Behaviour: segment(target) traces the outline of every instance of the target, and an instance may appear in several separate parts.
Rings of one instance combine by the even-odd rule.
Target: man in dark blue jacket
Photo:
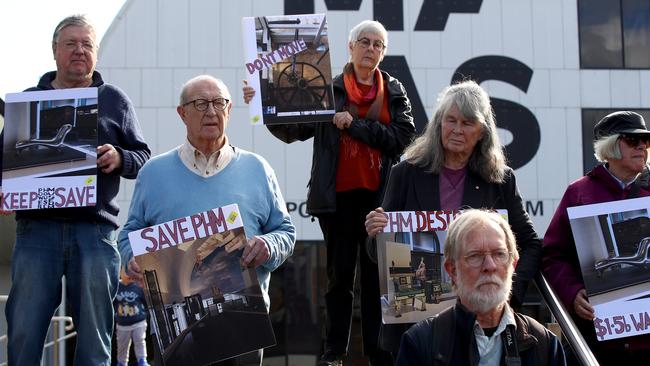
[[[94,28],[85,17],[75,15],[64,19],[56,26],[51,45],[58,70],[44,74],[37,86],[28,90],[45,90],[87,87],[98,87],[98,133],[97,162],[98,174],[96,206],[71,208],[17,211],[17,233],[12,262],[12,285],[5,311],[8,325],[8,363],[12,365],[36,365],[40,363],[44,342],[52,315],[61,302],[62,276],[66,278],[66,293],[77,333],[75,365],[110,365],[111,341],[113,326],[113,311],[112,302],[118,288],[120,261],[116,238],[118,207],[116,200],[121,177],[133,179],[150,155],[150,150],[144,141],[134,108],[126,95],[117,87],[104,83],[99,73],[95,71],[98,47]]]
[[[513,233],[507,221],[498,213],[481,210],[467,210],[457,217],[450,226],[444,245],[445,269],[451,279],[459,301],[456,305],[435,316],[417,323],[403,335],[397,359],[397,366],[434,365],[556,365],[561,366],[566,364],[563,349],[555,336],[535,320],[512,310],[508,304],[512,286],[512,278],[519,256]]]

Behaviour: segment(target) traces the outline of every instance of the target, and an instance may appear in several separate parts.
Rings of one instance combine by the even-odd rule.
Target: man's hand
[[[136,282],[142,286],[144,281],[144,280],[141,269],[135,260],[135,258],[131,258],[131,259],[128,264],[127,269],[127,274],[131,280],[135,281]]]
[[[122,158],[120,154],[113,145],[109,144],[105,144],[97,147],[97,165],[101,170],[102,172],[107,174],[117,169],[121,168],[122,164]]]
[[[265,262],[270,256],[270,251],[264,240],[257,236],[252,237],[254,238],[249,239],[241,257],[243,265],[247,266],[251,266],[255,268],[259,266]]]
[[[369,237],[374,237],[377,233],[382,232],[384,228],[388,222],[388,218],[384,211],[382,207],[379,207],[367,214],[365,224],[366,230]]]
[[[247,104],[252,100],[256,93],[254,88],[248,85],[246,80],[242,80],[244,85],[242,89],[243,93],[244,102]]]
[[[592,322],[595,316],[593,307],[589,304],[586,293],[586,289],[581,289],[577,294],[574,300],[573,304],[574,310],[578,316],[584,319]]]
[[[349,128],[350,124],[352,123],[353,119],[352,115],[347,111],[342,111],[344,112],[338,112],[334,115],[333,119],[333,123],[335,124],[337,128],[341,130]]]

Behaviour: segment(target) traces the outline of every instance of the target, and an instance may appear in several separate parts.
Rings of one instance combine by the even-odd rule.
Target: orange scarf
[[[384,100],[384,82],[383,77],[379,69],[375,69],[375,82],[371,89],[366,93],[364,94],[358,86],[352,63],[347,63],[344,69],[344,84],[347,94],[347,98],[349,102],[349,111],[354,118],[358,118],[357,105],[364,104],[372,101],[372,103],[366,114],[366,118],[372,120],[379,120],[381,110]]]

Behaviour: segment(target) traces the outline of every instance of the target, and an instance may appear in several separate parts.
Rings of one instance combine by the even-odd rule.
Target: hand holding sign
[[[120,153],[116,149],[113,145],[109,144],[105,144],[97,147],[97,165],[102,171],[104,173],[108,174],[117,169],[121,168],[122,164],[122,158]]]
[[[255,89],[251,86],[249,86],[247,80],[243,80],[244,85],[242,89],[244,102],[247,104],[252,100],[255,95]]]
[[[141,284],[143,283],[143,277],[142,272],[140,267],[137,263],[135,259],[136,258],[131,258],[128,264],[126,274],[133,280]]]
[[[577,294],[573,304],[574,310],[578,316],[584,319],[589,321],[593,320],[595,315],[593,307],[589,303],[586,293],[586,289],[581,289]]]
[[[241,257],[244,265],[247,266],[251,265],[255,268],[259,266],[265,262],[270,256],[270,252],[268,247],[264,240],[257,236],[253,236],[255,237],[249,239]]]
[[[384,211],[382,207],[379,207],[374,210],[368,213],[366,217],[365,225],[367,233],[369,237],[374,237],[377,233],[382,232],[384,228],[388,222],[388,218]]]

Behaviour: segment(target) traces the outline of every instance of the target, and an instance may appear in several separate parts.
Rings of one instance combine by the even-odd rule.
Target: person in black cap
[[[634,364],[646,363],[650,356],[650,334],[597,342],[593,321],[595,316],[594,311],[588,300],[567,212],[568,207],[620,200],[637,197],[650,196],[650,188],[648,184],[648,149],[650,145],[650,134],[642,116],[634,112],[626,111],[618,111],[610,114],[601,119],[594,127],[594,144],[595,156],[601,163],[583,177],[570,184],[560,202],[544,237],[542,270],[547,279],[571,314],[578,327],[601,365],[630,362]]]

